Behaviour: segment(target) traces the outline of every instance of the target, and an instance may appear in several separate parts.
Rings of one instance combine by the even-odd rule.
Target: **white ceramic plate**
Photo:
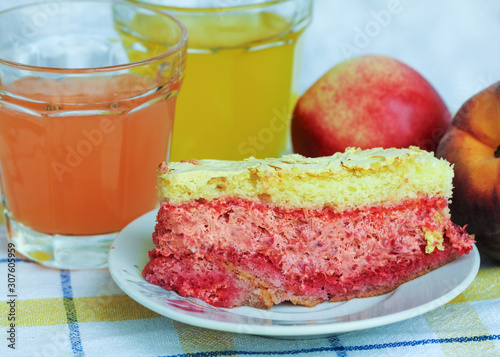
[[[475,246],[471,253],[421,277],[404,284],[391,293],[376,297],[351,300],[347,302],[318,304],[314,309],[283,303],[267,310],[244,307],[229,309],[214,307],[194,298],[185,298],[147,282],[142,276],[141,272],[148,260],[148,251],[154,248],[151,235],[154,230],[156,211],[152,211],[134,221],[121,232],[112,244],[109,256],[109,270],[114,280],[125,293],[144,306],[162,315],[181,322],[200,327],[230,332],[285,338],[307,338],[324,336],[380,326],[415,317],[445,304],[465,290],[475,277],[480,265],[479,255]]]

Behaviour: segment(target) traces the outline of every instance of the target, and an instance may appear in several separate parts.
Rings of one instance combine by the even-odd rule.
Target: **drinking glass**
[[[57,0],[16,7],[0,12],[0,155],[1,187],[8,237],[19,253],[34,261],[50,267],[69,269],[100,268],[106,266],[109,247],[117,232],[134,219],[156,207],[157,201],[155,170],[160,163],[168,159],[171,141],[176,100],[185,71],[187,30],[177,19],[154,9],[126,2],[86,0],[67,1]],[[160,40],[152,30],[135,32],[131,26],[138,16],[155,24],[155,31],[163,31]],[[133,47],[134,57],[130,59],[129,52]]]
[[[237,160],[250,156],[260,158],[280,156],[290,149],[289,126],[292,111],[298,97],[298,80],[302,35],[311,18],[312,0],[129,0],[135,3],[146,3],[175,16],[185,24],[189,31],[188,56],[188,70],[178,102],[172,150],[172,161],[204,158]],[[157,25],[139,16],[133,26],[138,33],[150,31]],[[163,34],[157,30],[158,38]]]

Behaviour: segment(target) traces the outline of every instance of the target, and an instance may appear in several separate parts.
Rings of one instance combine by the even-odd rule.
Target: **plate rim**
[[[112,243],[108,255],[108,267],[110,274],[115,282],[124,293],[143,306],[167,318],[198,327],[233,333],[274,337],[285,337],[306,338],[327,336],[383,326],[402,321],[421,315],[444,305],[463,292],[474,280],[480,268],[480,258],[477,248],[473,243],[473,250],[467,255],[463,256],[445,265],[463,263],[462,260],[471,260],[469,270],[464,279],[449,291],[422,305],[385,315],[359,320],[343,322],[334,322],[326,324],[306,325],[302,324],[286,325],[270,325],[264,326],[257,324],[243,324],[234,322],[220,321],[184,314],[181,310],[168,309],[150,300],[144,299],[141,293],[136,289],[131,289],[129,285],[123,281],[121,274],[124,266],[116,266],[117,246],[132,239],[128,237],[128,232],[137,229],[146,233],[146,226],[142,227],[147,221],[154,222],[148,229],[150,240],[154,228],[154,224],[158,208],[139,217],[126,226],[117,236]],[[422,279],[443,268],[441,267],[424,275],[412,280]],[[145,243],[145,238],[138,237],[135,241]],[[240,327],[244,325],[246,331],[238,331],[236,327]],[[386,295],[397,293],[399,287]],[[142,278],[146,284],[154,286]],[[148,253],[140,251],[136,254]],[[137,267],[133,261],[129,263]],[[219,308],[222,312],[227,309]],[[141,272],[143,267],[138,267]]]

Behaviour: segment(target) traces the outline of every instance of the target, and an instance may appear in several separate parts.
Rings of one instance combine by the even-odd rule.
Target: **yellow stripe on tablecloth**
[[[111,295],[109,296],[85,297],[74,298],[74,302],[78,315],[78,322],[84,322],[120,321],[153,318],[162,316],[144,307],[126,295]]]
[[[448,339],[489,335],[490,331],[483,324],[478,314],[474,308],[467,303],[448,304],[439,309],[430,312],[424,315],[428,323],[439,339]],[[445,343],[441,344],[444,355],[452,357],[487,356],[496,356],[494,341],[488,340],[483,341],[477,341],[461,343],[457,342]]]
[[[481,268],[476,277],[469,287],[465,291],[450,302],[451,303],[461,303],[469,301],[474,301],[495,299],[500,297],[500,267],[494,267],[492,268]]]
[[[222,332],[190,326],[176,321],[172,321],[175,327],[182,347],[184,351],[187,355],[201,352],[212,351],[234,351],[235,349],[234,342],[231,334],[227,332]],[[237,356],[237,354],[226,354],[223,356]]]
[[[42,299],[36,299],[16,300],[15,311],[15,321],[16,326],[38,326],[55,325],[67,323],[67,318],[65,309],[62,298],[46,298]],[[0,306],[0,315],[7,317],[0,320],[0,326],[4,327],[11,323],[7,318],[11,307],[6,303],[2,303]]]
[[[139,304],[126,295],[113,295],[109,296],[87,297],[72,298],[77,312],[78,322],[85,322],[122,321],[148,318],[161,317],[161,316]],[[16,301],[16,320],[15,322],[17,326],[40,326],[64,324],[67,323],[67,316],[63,301],[63,298],[48,298],[44,299],[29,299]],[[10,307],[6,302],[0,305],[0,316],[5,316],[6,318],[0,319],[0,326],[5,327],[12,323],[7,319]]]

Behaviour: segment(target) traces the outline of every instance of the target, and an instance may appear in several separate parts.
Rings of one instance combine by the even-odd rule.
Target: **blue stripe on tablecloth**
[[[16,262],[33,263],[32,261],[25,259],[16,257]],[[7,263],[8,261],[8,259],[0,259],[0,263]]]
[[[330,336],[332,337],[328,338],[329,342],[330,342],[331,346],[335,348],[334,352],[335,351],[338,357],[346,357],[347,355],[347,353],[343,347],[338,336]]]
[[[281,351],[215,351],[183,354],[169,355],[158,356],[161,357],[208,357],[238,355],[292,355],[322,352],[355,351],[379,350],[387,348],[419,346],[431,344],[459,343],[480,342],[492,340],[500,340],[500,335],[483,335],[481,336],[460,337],[454,338],[417,340],[405,341],[390,343],[352,346],[336,346],[316,348]]]
[[[63,302],[65,310],[70,333],[69,335],[72,351],[75,356],[84,356],[79,328],[78,325],[77,313],[75,305],[73,299],[73,295],[71,281],[71,275],[70,271],[66,270],[62,270],[60,274],[63,296]]]

